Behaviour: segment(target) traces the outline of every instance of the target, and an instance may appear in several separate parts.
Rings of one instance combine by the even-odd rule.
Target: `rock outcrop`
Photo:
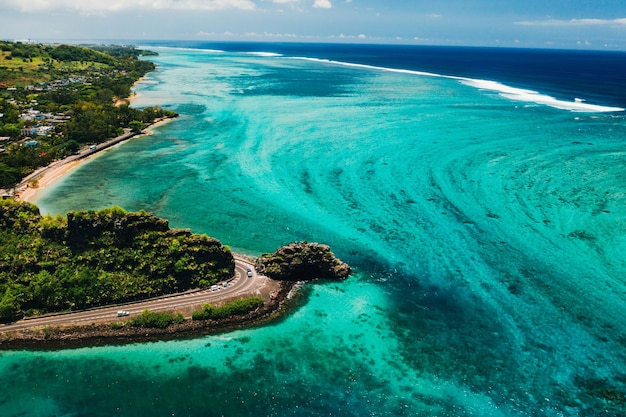
[[[261,255],[257,260],[256,267],[258,271],[276,280],[295,281],[300,281],[318,279],[345,279],[351,274],[351,267],[334,256],[328,245],[304,242],[295,242],[282,247],[272,254]]]

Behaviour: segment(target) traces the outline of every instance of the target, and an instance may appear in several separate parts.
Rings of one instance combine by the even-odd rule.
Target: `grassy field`
[[[76,61],[62,62],[57,61],[50,58],[35,57],[31,58],[10,58],[10,52],[0,51],[0,86],[9,87],[22,87],[36,83],[48,81],[56,77],[58,73],[65,72],[78,73],[95,68],[104,68],[109,67],[105,64],[92,62],[80,62]]]

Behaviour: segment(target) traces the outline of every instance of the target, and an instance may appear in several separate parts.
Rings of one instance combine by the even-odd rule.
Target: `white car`
[[[213,291],[215,291],[219,290],[219,286],[217,285],[212,285],[210,289]]]
[[[128,311],[124,310],[121,310],[117,311],[117,317],[123,317],[128,316],[131,314]]]
[[[253,275],[253,273],[251,269],[248,269],[247,271],[247,275],[248,277],[252,277]]]

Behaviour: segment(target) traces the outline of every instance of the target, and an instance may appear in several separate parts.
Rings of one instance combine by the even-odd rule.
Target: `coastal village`
[[[150,51],[139,51],[132,47],[109,46],[89,47],[0,41],[0,199],[12,198],[19,194],[18,184],[29,174],[56,161],[133,130],[140,130],[160,117],[170,117],[174,114],[159,108],[135,109],[130,107],[127,99],[131,94],[132,84],[154,68],[153,62],[137,59],[143,55],[151,55]]]
[[[34,147],[40,144],[38,141],[32,141],[30,136],[48,137],[53,135],[62,133],[56,129],[57,126],[71,119],[71,115],[64,112],[52,113],[40,108],[39,102],[35,99],[28,99],[30,95],[34,94],[56,91],[60,88],[67,88],[68,85],[75,84],[87,85],[87,77],[70,77],[65,80],[57,80],[51,83],[42,83],[38,85],[29,85],[18,90],[18,87],[8,87],[4,84],[0,84],[0,88],[5,90],[3,96],[5,102],[4,109],[11,106],[15,109],[19,111],[19,121],[18,125],[21,129],[12,130],[13,135],[9,136],[1,136],[0,141],[5,146],[15,142],[21,142],[26,146],[30,146]],[[0,113],[0,120],[4,121],[5,117],[5,113]],[[6,152],[6,149],[0,147],[0,153]]]

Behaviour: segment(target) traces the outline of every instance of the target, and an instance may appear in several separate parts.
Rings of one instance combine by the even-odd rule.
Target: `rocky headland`
[[[167,221],[145,212],[129,213],[118,207],[95,211],[73,211],[62,217],[41,216],[37,207],[29,203],[3,201],[0,205],[0,260],[0,322],[11,323],[24,317],[39,318],[60,315],[72,316],[72,312],[96,310],[140,302],[148,297],[170,297],[183,292],[201,291],[219,282],[230,281],[235,275],[234,258],[230,250],[215,239],[193,233],[185,229],[170,229]],[[351,274],[351,268],[335,256],[327,245],[297,241],[255,259],[246,257],[245,263],[256,268],[262,284],[252,286],[245,292],[225,293],[216,302],[215,308],[246,297],[260,297],[262,304],[244,312],[239,312],[217,319],[196,319],[193,312],[209,304],[186,303],[168,308],[165,313],[178,315],[181,320],[159,328],[138,327],[126,317],[115,317],[99,314],[79,324],[72,319],[48,321],[61,324],[23,326],[12,331],[10,324],[0,326],[0,349],[55,349],[187,338],[255,325],[286,314],[296,302],[289,303],[301,282],[317,279],[344,280]],[[243,276],[246,283],[251,277],[244,270]]]
[[[351,267],[336,257],[327,245],[317,243],[301,242],[296,242],[283,246],[273,253],[261,255],[257,260],[255,266],[258,271],[273,279],[283,281],[306,281],[316,279],[346,279],[351,273]]]

